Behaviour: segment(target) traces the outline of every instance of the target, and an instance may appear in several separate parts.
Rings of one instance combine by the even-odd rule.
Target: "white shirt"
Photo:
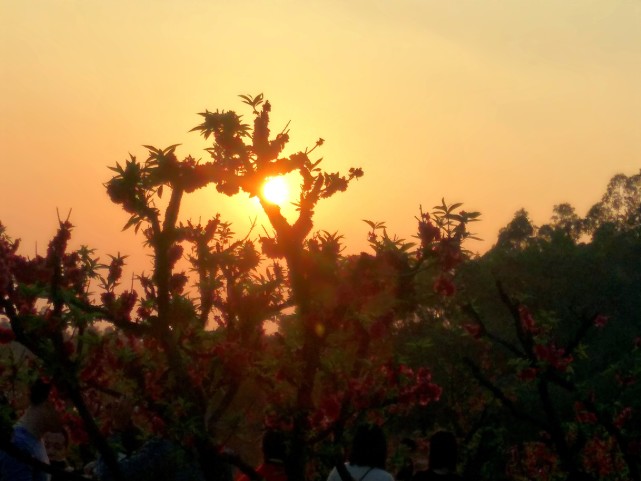
[[[345,463],[347,470],[354,479],[356,481],[394,481],[393,476],[388,472],[379,468],[372,468],[368,466],[361,466]],[[334,466],[326,481],[343,481],[335,467]]]

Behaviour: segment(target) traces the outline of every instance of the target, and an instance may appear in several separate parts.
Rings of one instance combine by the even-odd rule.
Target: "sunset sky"
[[[106,166],[125,161],[129,153],[145,159],[144,143],[162,147],[180,143],[179,156],[207,157],[205,140],[189,130],[199,122],[198,111],[233,108],[251,117],[237,95],[264,93],[273,105],[272,132],[277,132],[291,120],[289,154],[313,145],[320,136],[327,141],[319,152],[326,171],[346,170],[351,166],[362,166],[366,175],[345,192],[321,204],[317,211],[317,228],[344,233],[349,252],[365,248],[367,226],[361,219],[386,221],[390,232],[409,238],[420,205],[430,208],[443,198],[482,212],[482,220],[473,228],[485,241],[467,246],[481,252],[493,244],[498,230],[523,206],[538,224],[548,221],[554,203],[571,202],[581,216],[600,196],[614,173],[635,174],[641,167],[641,0],[232,0],[0,0],[0,218],[13,237],[23,238],[23,253],[43,252],[56,227],[56,209],[75,224],[74,243],[96,246],[101,254],[137,252],[140,239],[120,231],[128,217],[109,201],[102,184],[112,176]],[[246,196],[225,198],[211,188],[187,199],[182,216],[205,219],[219,211],[242,236],[259,210]]]

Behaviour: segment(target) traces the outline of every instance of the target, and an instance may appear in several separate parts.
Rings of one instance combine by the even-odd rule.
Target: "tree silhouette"
[[[110,168],[114,176],[105,184],[109,197],[129,215],[125,226],[141,234],[152,259],[151,274],[140,273],[129,288],[121,284],[126,255],[113,255],[105,265],[90,248],[68,249],[72,223],[62,220],[45,256],[25,257],[3,229],[0,239],[0,312],[10,323],[2,332],[3,343],[15,341],[30,350],[27,364],[9,354],[0,381],[9,387],[40,374],[50,376],[57,389],[55,397],[77,442],[88,441],[98,450],[113,479],[126,479],[107,436],[111,430],[113,406],[125,400],[136,405],[135,420],[147,436],[159,436],[181,447],[207,480],[224,479],[227,463],[243,464],[222,447],[229,434],[265,424],[288,431],[292,453],[288,466],[291,481],[306,480],[306,471],[318,458],[317,445],[339,443],[344,430],[371,411],[382,413],[429,403],[441,395],[427,368],[409,369],[400,362],[389,341],[399,322],[427,302],[435,305],[454,294],[453,271],[464,258],[460,244],[470,236],[465,227],[479,216],[443,202],[430,212],[420,212],[416,244],[389,236],[383,223],[368,222],[371,253],[344,256],[340,234],[313,231],[313,213],[319,202],[347,189],[350,183],[364,174],[360,168],[350,168],[346,174],[324,171],[311,154],[324,143],[320,138],[312,148],[284,156],[290,133],[285,129],[272,138],[269,123],[271,104],[261,96],[240,96],[255,118],[251,127],[235,111],[204,111],[201,124],[193,128],[211,143],[208,162],[196,161],[192,156],[178,157],[176,144],[162,149],[147,145],[148,156],[142,163],[134,155]],[[273,229],[256,238],[236,239],[230,225],[217,215],[205,223],[181,219],[180,208],[185,195],[213,184],[222,195],[243,194],[258,198]],[[301,185],[296,217],[292,222],[264,198],[260,188],[267,177],[297,172]],[[266,335],[266,322],[276,322],[278,332]],[[17,396],[7,401],[17,406]]]

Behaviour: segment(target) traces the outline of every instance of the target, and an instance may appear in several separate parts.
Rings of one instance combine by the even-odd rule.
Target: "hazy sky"
[[[641,166],[641,0],[225,0],[0,0],[0,218],[14,237],[22,237],[26,252],[43,251],[56,226],[56,207],[64,217],[71,208],[75,243],[95,245],[101,253],[132,252],[138,248],[133,235],[119,232],[128,217],[109,201],[102,185],[110,176],[107,166],[126,159],[129,153],[145,158],[144,143],[162,147],[181,142],[178,154],[206,158],[204,140],[188,130],[199,122],[198,111],[221,109],[244,110],[237,95],[263,92],[273,105],[272,131],[279,131],[290,119],[290,153],[313,145],[318,136],[327,140],[320,153],[329,172],[360,165],[366,175],[345,192],[319,206],[316,227],[344,233],[351,251],[364,248],[367,228],[361,218],[387,222],[391,232],[410,237],[419,205],[430,208],[444,198],[482,212],[484,218],[474,229],[487,241],[468,247],[482,251],[494,242],[497,232],[521,206],[529,210],[536,224],[548,221],[554,204],[570,201],[581,215],[600,198],[611,175],[620,172],[633,175]],[[219,211],[243,235],[257,210],[245,197],[226,199],[210,189],[186,201],[184,215],[205,218]]]

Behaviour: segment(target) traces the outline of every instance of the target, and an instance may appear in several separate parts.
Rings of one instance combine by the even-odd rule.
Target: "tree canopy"
[[[4,342],[14,341],[29,351],[11,350],[3,358],[2,382],[10,394],[5,401],[16,410],[20,405],[21,385],[39,375],[49,378],[56,388],[55,399],[73,430],[74,442],[93,446],[113,479],[127,478],[108,439],[114,427],[113,412],[124,402],[136,406],[135,422],[147,437],[159,436],[186,448],[207,479],[223,479],[227,462],[239,464],[220,447],[235,433],[256,432],[265,427],[283,429],[290,438],[289,476],[293,480],[306,479],[320,460],[324,445],[339,446],[345,429],[368,416],[383,416],[437,400],[441,392],[426,365],[412,370],[402,363],[387,341],[398,323],[427,302],[435,306],[453,293],[452,271],[464,259],[460,245],[469,235],[464,226],[479,216],[443,202],[417,217],[417,242],[407,242],[388,235],[384,223],[370,222],[370,252],[344,256],[339,233],[313,232],[313,213],[318,202],[343,191],[364,172],[356,166],[344,174],[322,170],[321,160],[311,157],[324,140],[303,151],[284,155],[290,137],[286,128],[272,138],[269,123],[271,104],[261,96],[240,96],[253,115],[253,127],[234,111],[205,111],[194,130],[211,143],[209,160],[201,163],[189,155],[179,159],[177,145],[161,148],[146,146],[147,158],[141,162],[134,155],[110,168],[114,176],[105,184],[109,198],[129,215],[124,228],[135,228],[153,259],[152,273],[138,275],[130,287],[121,280],[126,255],[111,255],[105,264],[91,248],[68,249],[73,227],[69,219],[61,220],[45,256],[26,257],[18,252],[19,242],[1,229],[0,312],[9,322],[2,330]],[[245,194],[258,198],[273,231],[238,239],[219,214],[205,223],[179,219],[183,196],[211,184],[223,195]],[[259,189],[267,177],[298,172],[301,187],[296,220],[287,220]],[[277,325],[274,333],[268,333],[268,322]],[[428,285],[427,295],[416,288]]]
[[[194,131],[202,136],[208,160],[179,155],[179,146],[147,147],[144,161],[133,155],[113,166],[105,187],[110,199],[124,211],[124,229],[134,229],[151,259],[151,271],[123,280],[127,254],[100,255],[89,246],[71,249],[72,220],[62,218],[45,254],[25,255],[10,230],[0,224],[0,325],[1,447],[10,450],[11,425],[25,404],[26,386],[37,377],[53,383],[52,398],[72,436],[77,461],[99,458],[97,471],[107,480],[155,478],[154,468],[132,471],[135,458],[153,452],[155,470],[175,471],[166,461],[195,468],[197,479],[229,480],[231,465],[255,476],[245,461],[263,430],[278,429],[288,438],[287,470],[290,481],[325,479],[358,422],[375,422],[387,428],[392,445],[391,467],[397,467],[403,437],[422,441],[436,428],[453,431],[461,444],[460,468],[470,479],[563,480],[581,475],[606,480],[640,480],[641,432],[639,377],[641,362],[641,218],[640,175],[615,175],[601,200],[582,218],[570,203],[557,204],[549,222],[537,227],[524,208],[499,232],[495,246],[482,256],[473,256],[463,246],[475,238],[468,228],[480,215],[442,200],[430,209],[418,208],[415,237],[409,241],[389,233],[384,221],[368,220],[367,250],[347,255],[340,233],[314,230],[314,212],[321,201],[343,192],[365,173],[358,167],[335,173],[318,156],[323,138],[307,149],[290,153],[287,126],[272,136],[270,122],[271,104],[261,95],[240,95],[252,123],[234,111],[204,111]],[[270,222],[263,232],[237,236],[221,214],[199,222],[180,215],[185,196],[211,185],[222,196],[255,196]],[[289,219],[260,189],[267,178],[291,173],[301,181],[296,215]]]

